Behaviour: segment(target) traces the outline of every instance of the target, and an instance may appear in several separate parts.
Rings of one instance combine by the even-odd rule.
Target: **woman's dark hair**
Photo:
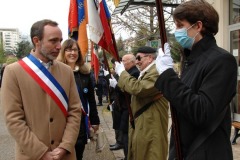
[[[213,7],[213,6],[204,0],[190,0],[192,1],[187,1],[181,4],[174,10],[173,17],[175,21],[181,20],[179,21],[185,20],[189,22],[190,24],[194,24],[198,21],[201,21],[203,25],[203,29],[201,32],[201,33],[203,36],[207,34],[216,35],[218,31],[219,16],[217,12]]]

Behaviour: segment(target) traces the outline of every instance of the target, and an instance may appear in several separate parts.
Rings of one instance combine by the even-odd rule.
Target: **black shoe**
[[[111,145],[110,143],[109,147],[112,147],[116,145],[114,144]]]
[[[123,148],[123,146],[117,143],[115,145],[111,147],[110,145],[110,150],[118,150]]]
[[[117,141],[115,144],[110,144],[109,147],[112,147],[116,145],[120,145],[119,144]]]

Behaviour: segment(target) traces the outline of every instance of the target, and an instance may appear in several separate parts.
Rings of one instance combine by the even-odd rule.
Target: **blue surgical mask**
[[[176,29],[175,33],[174,34],[177,41],[183,48],[191,49],[195,40],[195,38],[198,34],[199,32],[192,38],[193,37],[189,37],[187,33],[188,29],[192,28],[192,27],[194,24],[193,25],[186,29],[187,28]]]

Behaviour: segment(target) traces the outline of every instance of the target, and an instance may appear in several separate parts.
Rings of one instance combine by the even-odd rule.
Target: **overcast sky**
[[[50,19],[55,21],[58,22],[60,28],[61,28],[63,35],[63,40],[67,39],[68,37],[68,14],[69,10],[70,0],[13,0],[15,1],[7,0],[0,0],[0,28],[18,28],[20,31],[22,35],[26,35],[30,38],[30,29],[33,23],[39,20],[46,19]],[[123,39],[125,39],[130,36],[127,33],[123,32],[121,34]],[[115,34],[115,37],[117,40],[120,35]],[[108,5],[112,5],[111,1]]]
[[[63,39],[67,39],[68,35],[68,16],[69,6],[70,0],[13,0],[15,1],[7,0],[0,0],[0,28],[18,28],[22,34],[27,35],[29,36],[30,32],[30,29],[33,23],[39,20],[46,19],[50,19],[55,21],[58,22],[59,26],[61,29],[63,33]]]

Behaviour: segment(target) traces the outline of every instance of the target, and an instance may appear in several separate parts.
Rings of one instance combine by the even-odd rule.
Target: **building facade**
[[[0,38],[2,43],[1,45],[3,46],[3,50],[6,52],[11,52],[15,53],[16,50],[18,45],[17,45],[21,40],[21,36],[19,30],[14,28],[0,28]]]
[[[216,36],[217,44],[221,47],[227,50],[232,54],[235,56],[238,66],[239,66],[238,71],[238,82],[237,93],[235,97],[232,102],[233,120],[233,121],[237,121],[240,122],[240,0],[220,0],[222,1],[216,0],[206,0],[211,3],[218,12],[219,14],[220,19],[219,28],[219,32]]]

